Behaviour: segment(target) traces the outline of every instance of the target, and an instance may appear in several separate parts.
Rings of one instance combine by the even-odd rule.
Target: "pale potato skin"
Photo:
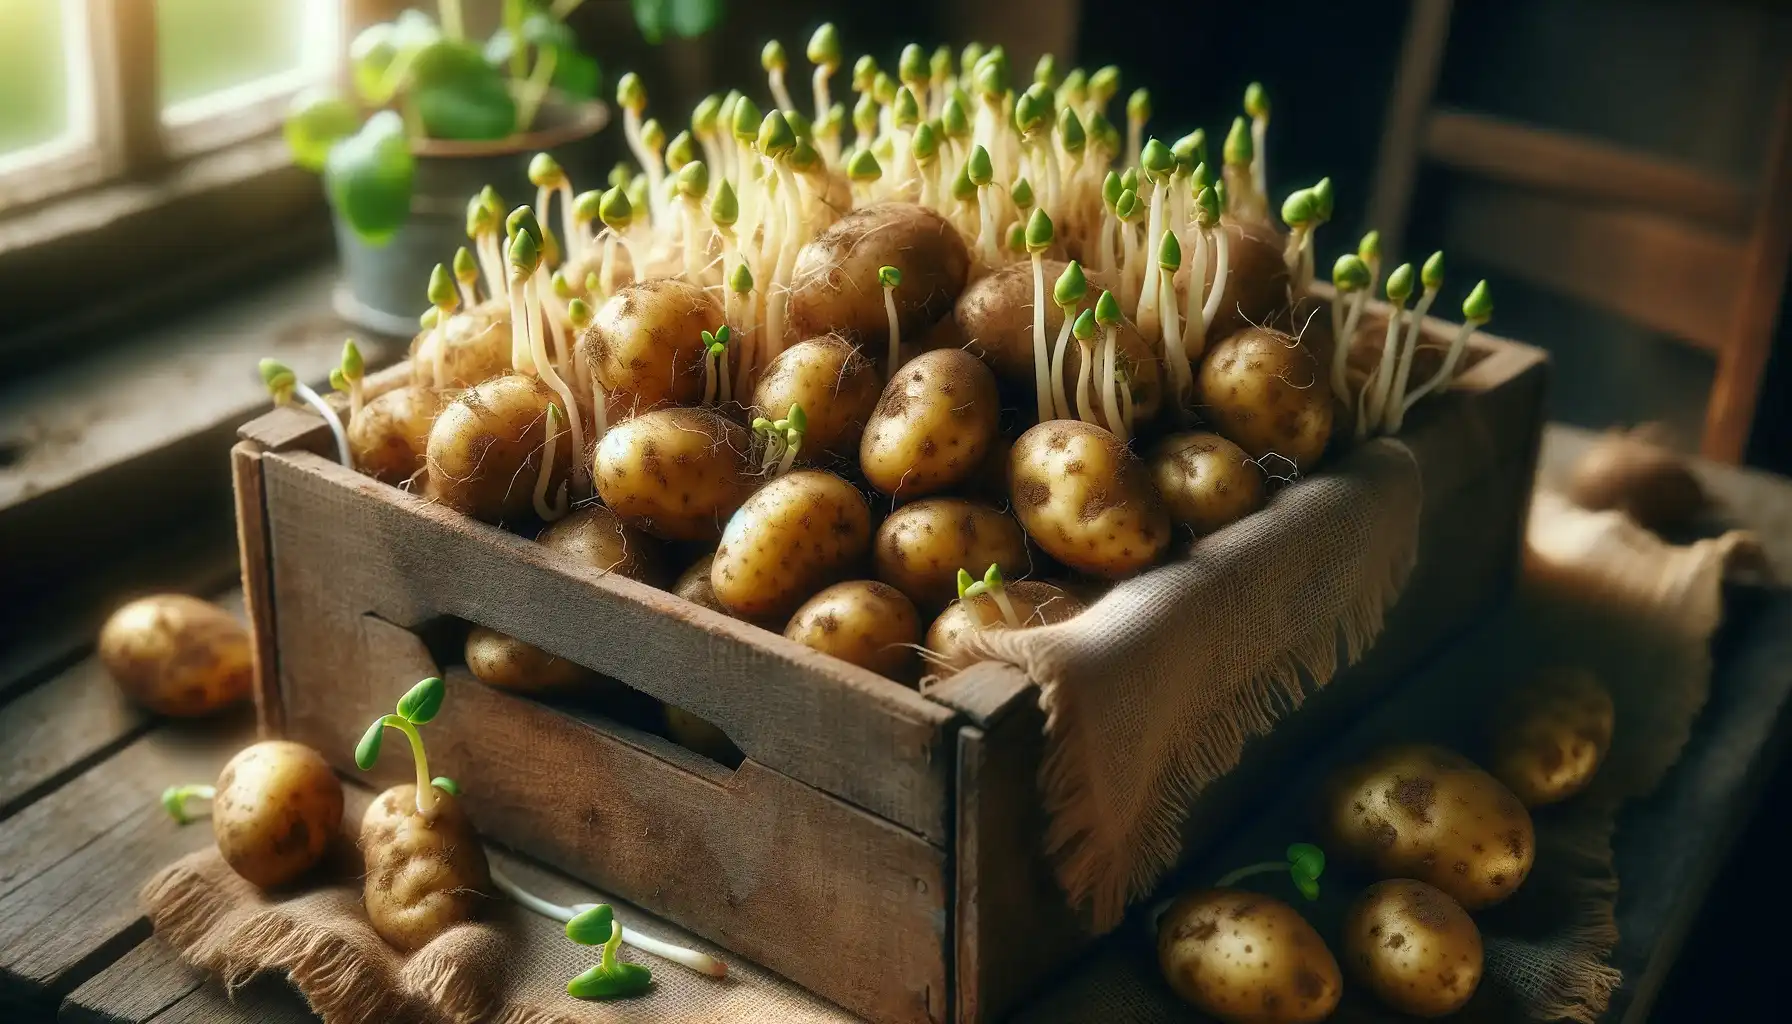
[[[1383,877],[1409,877],[1435,885],[1469,910],[1483,909],[1512,895],[1529,875],[1535,853],[1534,829],[1529,813],[1513,793],[1461,755],[1440,747],[1416,744],[1387,747],[1340,771],[1328,784],[1324,802],[1324,827],[1332,839],[1324,848]]]
[[[994,597],[980,595],[967,603],[955,600],[942,611],[929,627],[924,644],[929,653],[927,660],[936,671],[947,674],[963,670],[980,659],[966,648],[968,638],[980,630],[1010,629]],[[1056,584],[1031,580],[1008,583],[1005,590],[1024,629],[1067,621],[1086,608],[1086,603]]]
[[[512,340],[508,300],[487,300],[472,308],[450,315],[442,332],[446,339],[444,354],[445,387],[454,389],[471,387],[511,371]],[[432,329],[422,331],[415,337],[411,349],[411,375],[413,385],[431,387],[435,384],[434,360],[438,333]]]
[[[796,255],[788,307],[790,337],[803,338],[840,331],[874,353],[885,351],[889,342],[888,319],[878,272],[883,265],[895,266],[902,272],[902,282],[894,290],[900,334],[905,338],[917,338],[950,311],[969,279],[970,255],[958,231],[934,210],[907,202],[884,202],[848,212],[802,247]]]
[[[673,741],[686,748],[724,765],[737,766],[744,756],[723,730],[706,720],[673,705],[662,705],[667,733]]]
[[[544,529],[536,538],[543,546],[567,556],[577,563],[607,573],[616,573],[656,587],[663,586],[667,576],[661,542],[642,531],[624,522],[611,510],[601,505],[590,505],[573,511]]]
[[[275,740],[256,743],[235,754],[219,775],[211,811],[212,825],[220,855],[239,876],[262,888],[278,888],[296,880],[322,859],[332,840],[341,833],[344,797],[340,782],[320,755],[309,747],[289,741]]]
[[[1191,528],[1198,536],[1212,533],[1262,508],[1264,501],[1264,474],[1241,448],[1219,435],[1203,431],[1177,433],[1163,438],[1146,457],[1153,483],[1174,522]]]
[[[712,562],[711,583],[715,596],[731,613],[747,619],[763,620],[786,616],[807,598],[858,569],[870,544],[870,509],[862,492],[833,473],[799,469],[770,481],[749,497],[729,521]]]
[[[1610,694],[1590,672],[1579,668],[1555,667],[1545,670],[1512,693],[1495,719],[1489,763],[1490,771],[1527,806],[1533,808],[1563,801],[1581,792],[1592,781],[1611,746],[1616,711]]]
[[[1196,380],[1197,410],[1216,430],[1257,460],[1273,454],[1293,462],[1302,472],[1316,467],[1331,436],[1334,412],[1328,374],[1296,338],[1267,328],[1248,328],[1209,347]]]
[[[1483,974],[1484,958],[1481,936],[1470,915],[1444,892],[1422,881],[1395,879],[1372,884],[1352,906],[1344,925],[1344,964],[1354,980],[1370,989],[1383,1003],[1401,1012],[1427,1018],[1443,1017],[1459,1010],[1471,999]]]
[[[1344,991],[1338,963],[1315,929],[1291,906],[1269,896],[1238,890],[1222,889],[1191,892],[1178,899],[1163,915],[1158,924],[1158,959],[1163,976],[1179,997],[1228,1024],[1304,1024],[1323,1020],[1335,1010]]]
[[[860,468],[867,481],[880,492],[905,500],[944,490],[967,479],[985,458],[998,433],[1000,403],[994,377],[983,363],[961,350],[946,349],[922,353],[899,369],[894,379],[887,384],[865,430],[859,449]]]
[[[218,607],[188,595],[164,594],[140,598],[121,607],[103,624],[98,643],[99,656],[109,673],[129,698],[155,713],[175,717],[205,716],[243,700],[249,695],[255,677],[249,635],[242,623]]]
[[[596,489],[605,504],[625,522],[655,537],[670,540],[713,541],[719,537],[725,524],[751,492],[756,482],[750,462],[751,438],[743,426],[708,409],[676,408],[646,413],[613,426],[598,445],[594,461]]]
[[[522,693],[535,694],[559,693],[597,684],[601,678],[591,670],[521,640],[482,626],[476,626],[469,633],[464,650],[468,670],[476,677],[491,686]]]
[[[414,952],[452,926],[472,919],[492,887],[486,857],[477,833],[455,796],[437,789],[438,810],[433,820],[426,821],[416,809],[416,786],[409,784],[390,788],[370,804],[362,823],[359,843],[365,859],[364,905],[375,931],[399,952]]]
[[[1005,578],[1018,579],[1030,569],[1030,558],[1021,526],[1013,517],[991,505],[962,498],[942,497],[915,501],[892,512],[878,528],[874,545],[874,576],[904,593],[919,608],[931,610],[942,608],[956,598],[956,577],[960,567],[980,577],[991,563],[999,566]]]
[[[623,286],[597,309],[592,322],[576,343],[593,374],[605,386],[609,423],[665,405],[693,405],[703,398],[705,348],[701,332],[714,332],[723,324],[721,303],[703,289],[680,278],[656,278]]]
[[[368,401],[359,414],[353,417],[346,428],[352,458],[356,469],[384,482],[399,485],[416,476],[425,464],[429,435],[441,403],[437,393],[426,387],[403,386],[384,393]]]
[[[531,376],[508,374],[487,381],[460,394],[443,408],[432,426],[427,447],[427,478],[424,493],[429,499],[484,522],[509,525],[534,518],[533,495],[545,448],[548,405],[561,400],[546,384]],[[570,469],[574,455],[569,432],[557,437],[547,500],[553,500]]]
[[[1275,227],[1256,221],[1239,221],[1227,216],[1220,221],[1228,235],[1228,281],[1213,324],[1207,325],[1208,344],[1254,325],[1289,326],[1286,322],[1290,304],[1290,280],[1283,254],[1286,239]],[[1186,296],[1188,277],[1192,269],[1193,239],[1191,235],[1181,239],[1184,261],[1176,275],[1174,285],[1178,296]],[[1205,281],[1209,290],[1215,276],[1214,254],[1216,246],[1209,242]]]
[[[877,368],[861,349],[841,335],[831,334],[802,341],[780,352],[760,376],[754,387],[750,415],[775,420],[785,417],[792,405],[800,405],[808,422],[798,461],[812,464],[821,454],[849,460],[858,454],[861,437],[883,390],[883,380]]]
[[[1159,561],[1171,539],[1170,519],[1143,462],[1109,431],[1080,421],[1054,420],[1032,427],[1017,440],[1010,458],[1014,511],[1029,537],[1049,555],[1073,569],[1111,579],[1127,577]]]
[[[703,556],[684,570],[674,583],[670,591],[675,595],[700,606],[726,614],[733,614],[716,597],[710,581],[714,557],[712,553]]]
[[[898,589],[878,581],[854,580],[829,586],[804,603],[793,615],[784,631],[787,638],[900,682],[912,682],[918,670],[921,631],[918,613],[913,602]]]

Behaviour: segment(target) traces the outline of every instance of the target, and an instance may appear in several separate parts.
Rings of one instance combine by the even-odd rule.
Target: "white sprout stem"
[[[1120,227],[1123,252],[1122,259],[1122,301],[1138,294],[1142,274],[1140,249],[1136,231],[1132,225],[1122,221]],[[1136,319],[1138,312],[1138,303],[1134,300],[1132,311]]]
[[[888,323],[889,335],[886,381],[893,380],[899,364],[900,334],[899,318],[894,298],[894,289],[887,285],[883,288],[885,309]]]
[[[795,177],[786,164],[780,161],[777,165],[778,178],[785,192],[785,233],[779,242],[777,267],[773,287],[768,296],[768,327],[766,345],[768,362],[782,350],[786,310],[796,254],[801,242],[802,212],[800,206],[800,197]]]
[[[1073,306],[1064,308],[1063,322],[1053,350],[1049,375],[1051,380],[1054,412],[1055,418],[1072,419],[1073,411],[1067,397],[1064,379],[1064,365],[1076,310]]]
[[[456,279],[456,286],[461,308],[472,309],[478,302],[477,290],[474,284]]]
[[[591,373],[591,390],[593,399],[594,415],[594,443],[601,441],[607,432],[607,396],[603,383],[594,369]]]
[[[1267,116],[1257,116],[1252,119],[1251,130],[1253,149],[1251,172],[1253,189],[1266,205],[1268,198],[1266,159],[1265,147],[1268,121]]]
[[[1188,266],[1188,280],[1186,286],[1186,299],[1187,319],[1184,325],[1183,346],[1185,356],[1192,360],[1204,351],[1206,327],[1204,316],[1206,270],[1208,263],[1207,230],[1197,224],[1193,231],[1192,259]]]
[[[545,263],[538,266],[533,278],[534,287],[526,294],[529,307],[538,319],[531,325],[532,334],[540,331],[541,306],[545,303],[552,303],[546,318],[551,335],[552,347],[541,354],[545,357],[551,351],[550,362],[555,368],[564,372],[567,365],[567,341],[561,326],[562,317],[553,293]]]
[[[605,299],[614,293],[614,274],[618,236],[616,232],[607,228],[605,232],[599,283]]]
[[[1302,263],[1302,251],[1310,229],[1308,224],[1295,225],[1290,233],[1284,248],[1284,263],[1293,284],[1298,288],[1300,283],[1299,279]]]
[[[736,375],[737,389],[743,396],[750,393],[755,379],[758,365],[759,332],[757,325],[756,301],[753,293],[749,292],[740,296],[739,315],[740,319],[738,371]]]
[[[511,315],[511,335],[512,367],[519,373],[534,373],[533,362],[530,351],[527,308],[523,292],[523,279],[518,278],[513,280],[509,288]]]
[[[1346,394],[1348,382],[1347,369],[1352,340],[1345,326],[1344,307],[1347,297],[1337,293],[1330,304],[1330,312],[1334,345],[1331,373],[1332,388],[1334,395],[1347,400]],[[1348,300],[1355,303],[1354,293]],[[1350,321],[1354,325],[1354,314]]]
[[[706,954],[647,936],[623,926],[620,931],[624,942],[642,951],[679,964],[699,973],[716,977],[725,977],[727,971],[724,963]],[[540,916],[564,923],[596,905],[587,903],[562,906],[528,892],[506,874],[494,863],[489,863],[489,874],[494,886],[519,905]]]
[[[1202,312],[1204,325],[1211,326],[1219,313],[1219,308],[1228,282],[1229,270],[1229,233],[1223,224],[1216,226],[1212,233],[1215,243],[1215,277],[1211,292],[1208,295]]]
[[[998,265],[1000,260],[995,236],[996,232],[993,201],[990,186],[978,186],[979,224],[977,247],[987,265],[992,269]]]
[[[695,207],[692,202],[687,201],[680,204],[684,272],[686,279],[694,283],[700,283],[702,274],[701,255],[696,242],[698,231]]]
[[[1180,238],[1188,225],[1187,206],[1190,192],[1186,186],[1186,177],[1178,170],[1172,174],[1170,181],[1170,209],[1168,215],[1171,230]]]
[[[434,820],[440,805],[440,797],[431,781],[425,748],[415,724],[398,715],[386,715],[382,720],[382,725],[396,729],[405,735],[410,747],[416,774],[415,797],[418,813],[426,822]]]
[[[1382,409],[1382,425],[1386,433],[1395,433],[1403,420],[1405,400],[1411,369],[1422,333],[1424,319],[1437,294],[1436,289],[1425,289],[1419,303],[1411,315],[1401,348],[1389,399]]]
[[[1173,275],[1163,272],[1160,276],[1160,303],[1163,309],[1162,330],[1164,357],[1170,373],[1178,413],[1183,408],[1192,378],[1188,359],[1182,341],[1182,335],[1175,298]]]
[[[564,262],[570,264],[583,256],[587,239],[576,223],[573,198],[570,181],[563,176],[555,189],[560,201],[560,222],[565,249]]]
[[[1125,166],[1138,167],[1141,163],[1143,121],[1129,117],[1127,135],[1127,157]]]
[[[339,462],[344,466],[353,469],[353,463],[344,426],[336,411],[314,390],[302,381],[295,381],[293,389],[295,394],[322,417],[330,429],[336,444]]]
[[[477,259],[490,297],[495,298],[506,293],[506,276],[504,272],[505,266],[495,231],[486,231],[478,234],[474,241]]]
[[[1161,269],[1155,257],[1156,245],[1161,244],[1162,204],[1163,188],[1154,182],[1149,210],[1140,287],[1135,321],[1142,335],[1148,339],[1158,333],[1160,317],[1157,307],[1160,296],[1157,285]]]
[[[731,384],[731,378],[728,347],[724,346],[723,352],[717,357],[720,380],[720,404],[725,406],[732,401]]]
[[[820,125],[826,118],[830,104],[829,80],[833,69],[828,63],[815,66],[812,76],[812,97],[814,105],[814,125]]]
[[[1084,422],[1095,424],[1096,420],[1091,403],[1090,388],[1094,359],[1093,345],[1078,338],[1079,356],[1080,354],[1078,381],[1076,390],[1077,418]]]
[[[623,114],[625,139],[636,159],[648,176],[650,204],[656,219],[663,219],[662,202],[660,194],[661,176],[660,162],[657,154],[650,153],[641,136],[641,119],[638,111],[624,106]]]
[[[624,251],[628,255],[630,264],[630,283],[638,283],[644,271],[641,254],[636,245],[636,241],[625,234],[616,236]]]
[[[1372,378],[1366,385],[1365,390],[1369,392],[1364,415],[1358,418],[1357,435],[1359,439],[1367,436],[1370,428],[1378,424],[1392,383],[1402,316],[1406,311],[1396,305],[1389,319],[1382,354]]]
[[[1442,364],[1434,375],[1407,396],[1400,410],[1401,416],[1421,399],[1439,387],[1445,386],[1453,380],[1456,367],[1472,336],[1479,327],[1486,323],[1486,319],[1470,319],[1461,325]]]
[[[1354,346],[1354,339],[1370,293],[1368,289],[1374,287],[1372,282],[1369,287],[1358,291],[1352,295],[1348,312],[1343,327],[1343,336],[1346,340],[1343,346],[1347,351]]]
[[[1103,410],[1107,428],[1124,442],[1129,440],[1124,423],[1121,418],[1119,404],[1116,394],[1115,374],[1118,326],[1105,327],[1105,335],[1103,344],[1101,373]]]
[[[1043,270],[1043,257],[1041,252],[1034,252],[1031,256],[1034,286],[1033,320],[1034,357],[1038,422],[1046,422],[1052,418],[1053,408],[1053,395],[1049,380],[1050,360],[1046,335],[1046,294]]]
[[[1301,264],[1300,275],[1296,291],[1300,296],[1308,293],[1315,278],[1314,251],[1314,242],[1315,232],[1310,227],[1302,244]]]
[[[448,340],[446,325],[447,316],[438,307],[435,324],[432,328],[432,370],[434,387],[439,391],[447,388],[446,351]]]
[[[580,454],[584,451],[582,419],[575,394],[547,356],[539,322],[540,317],[537,297],[533,288],[525,288],[525,300],[532,323],[530,332],[531,352],[538,365],[539,376],[562,398],[572,435],[573,451],[573,481],[582,489],[584,485]],[[551,469],[551,457],[554,441],[551,433],[548,440],[548,454],[544,459],[544,467]],[[544,469],[544,480],[548,469]]]
[[[1116,389],[1120,397],[1121,409],[1121,420],[1124,432],[1120,435],[1123,441],[1129,441],[1133,431],[1134,421],[1134,403],[1130,383],[1130,379],[1125,373],[1116,373]]]
[[[365,406],[365,390],[363,382],[359,377],[349,381],[349,393],[350,413],[348,423],[352,424],[360,415]]]
[[[714,171],[710,184],[710,191],[712,195],[721,182],[729,177],[729,170],[727,165],[720,157],[721,152],[716,145],[714,133],[709,132],[699,132],[696,137],[703,154],[706,165]]]
[[[776,469],[774,476],[782,476],[791,471],[801,446],[801,435],[799,434],[794,442],[786,440],[784,444],[783,454]]]
[[[550,483],[556,452],[558,432],[554,429],[556,417],[550,413],[546,421],[543,455],[532,497],[533,506],[538,516],[545,521],[553,521],[563,517],[567,509],[566,494],[566,485],[563,483],[554,506],[547,503],[547,493]]]
[[[786,85],[784,71],[780,69],[775,68],[768,71],[768,78],[770,89],[779,108],[787,112],[796,112],[796,108]]]
[[[1006,624],[1011,628],[1017,629],[1022,627],[1022,622],[1012,602],[1007,594],[1004,586],[996,586],[987,591],[998,607]]]

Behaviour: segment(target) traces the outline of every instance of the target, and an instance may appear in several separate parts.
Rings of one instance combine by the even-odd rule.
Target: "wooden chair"
[[[1732,464],[1742,459],[1777,322],[1792,241],[1792,65],[1783,72],[1769,126],[1765,165],[1754,187],[1610,144],[1469,112],[1435,108],[1432,102],[1449,32],[1452,0],[1415,0],[1386,117],[1369,220],[1396,248],[1403,236],[1419,167],[1427,161],[1498,186],[1451,198],[1450,242],[1481,264],[1609,311],[1713,354],[1716,366],[1701,445],[1703,456]]]

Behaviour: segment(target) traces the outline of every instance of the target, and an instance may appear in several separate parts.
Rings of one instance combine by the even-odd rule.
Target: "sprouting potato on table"
[[[484,382],[460,394],[436,416],[427,445],[426,498],[472,517],[493,524],[517,524],[535,516],[534,495],[547,447],[549,408],[557,394],[537,377],[509,373]],[[548,490],[552,495],[566,479],[575,456],[563,438],[553,454]]]
[[[990,504],[959,498],[926,498],[905,505],[889,515],[878,528],[874,546],[875,576],[908,596],[920,609],[932,611],[954,600],[957,574],[962,567],[998,564],[1005,575],[1017,579],[1026,574],[1031,565],[1024,534],[1015,518]]]
[[[344,802],[343,789],[326,761],[313,749],[291,741],[271,740],[250,745],[232,758],[219,775],[212,798],[211,817],[218,850],[225,861],[240,876],[262,888],[273,889],[293,883],[315,866],[340,834]]]

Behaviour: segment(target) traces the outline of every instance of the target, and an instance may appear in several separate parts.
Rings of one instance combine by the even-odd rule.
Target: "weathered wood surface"
[[[937,846],[946,843],[953,712],[899,684],[634,580],[574,565],[532,541],[469,519],[306,452],[262,456],[278,639],[280,700],[289,726],[336,717],[344,695],[399,685],[396,681],[370,678],[331,641],[367,612],[411,629],[444,615],[482,624],[534,644],[718,724],[751,759],[921,834]]]
[[[232,448],[231,458],[237,521],[238,556],[245,616],[250,624],[255,686],[253,695],[259,732],[265,736],[284,735],[284,725],[279,702],[269,697],[274,692],[270,682],[278,676],[278,659],[271,585],[272,578],[266,527],[265,492],[261,475],[261,451],[255,443],[243,441]]]

